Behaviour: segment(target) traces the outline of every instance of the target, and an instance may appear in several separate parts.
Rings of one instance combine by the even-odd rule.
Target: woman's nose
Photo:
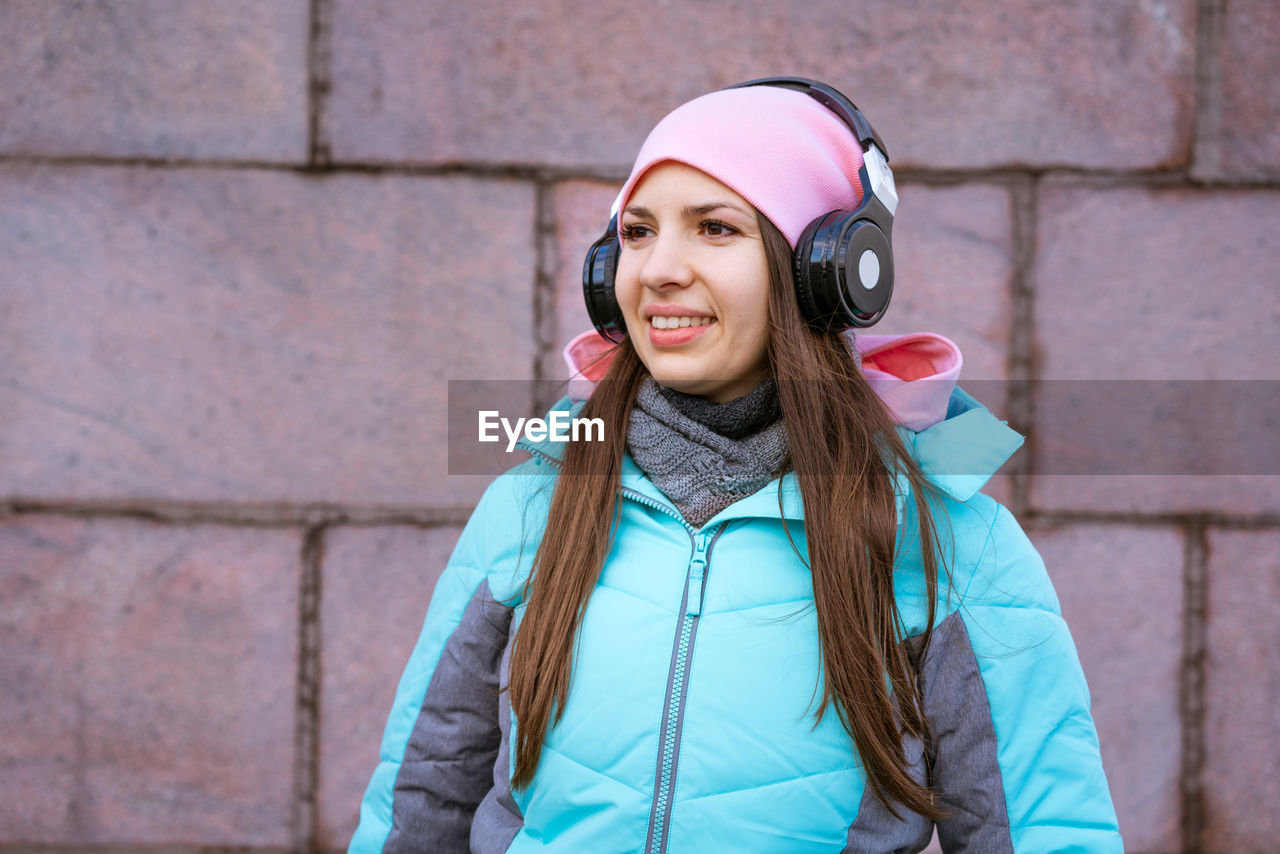
[[[689,256],[681,236],[668,230],[657,235],[651,243],[639,271],[640,283],[646,287],[656,289],[668,286],[687,286],[692,280],[693,276]]]

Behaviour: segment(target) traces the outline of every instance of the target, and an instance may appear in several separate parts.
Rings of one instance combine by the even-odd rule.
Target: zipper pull
[[[704,536],[698,536],[695,542],[695,548],[690,565],[688,582],[689,586],[686,615],[691,616],[698,616],[702,610],[703,584],[707,567],[707,555],[708,541]]]

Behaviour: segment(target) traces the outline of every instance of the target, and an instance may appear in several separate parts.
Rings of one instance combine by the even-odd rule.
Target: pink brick
[[[446,476],[446,397],[448,379],[529,379],[534,356],[532,300],[535,266],[532,187],[514,181],[343,175],[317,179],[277,172],[11,166],[0,168],[0,264],[20,287],[6,290],[0,320],[0,381],[6,398],[0,440],[0,493],[38,498],[137,498],[397,504],[467,504],[478,495],[483,479]]]
[[[145,0],[124,4],[81,3],[68,0],[9,0],[4,5],[5,24],[0,35],[0,154],[303,161],[307,153],[307,64],[308,6],[307,0],[226,0],[214,4],[187,0]]]
[[[1205,852],[1270,851],[1280,835],[1280,817],[1275,809],[1280,800],[1280,782],[1275,774],[1280,758],[1280,629],[1280,531],[1211,531],[1209,540],[1208,653],[1205,665],[1206,689],[1204,793],[1207,817]]]
[[[1134,392],[1133,410],[1113,410],[1113,419],[1152,409],[1169,380],[1260,380],[1251,386],[1206,383],[1207,393],[1270,394],[1266,385],[1280,379],[1276,342],[1280,329],[1280,297],[1275,288],[1275,270],[1280,268],[1280,249],[1272,238],[1271,225],[1280,215],[1280,197],[1266,192],[1127,188],[1106,189],[1052,184],[1041,195],[1034,271],[1036,331],[1043,379],[1080,381],[1133,380],[1151,381]],[[1280,507],[1280,478],[1264,467],[1255,476],[1226,476],[1243,470],[1238,460],[1215,477],[1211,462],[1173,432],[1176,427],[1196,439],[1215,428],[1216,407],[1182,409],[1183,417],[1196,422],[1169,421],[1168,429],[1151,432],[1150,458],[1174,462],[1156,469],[1128,468],[1132,476],[1085,475],[1037,478],[1033,484],[1033,503],[1044,508],[1151,512],[1193,510],[1219,510],[1244,513],[1273,512]],[[1059,386],[1044,389],[1036,426],[1038,447],[1067,446],[1076,438],[1044,402]],[[1037,459],[1038,471],[1063,472],[1060,459]],[[1117,427],[1117,441],[1133,438],[1141,448],[1141,432]],[[1241,456],[1235,444],[1216,448],[1226,458]],[[1194,480],[1189,465],[1204,463],[1206,474]],[[1166,446],[1183,447],[1186,466]],[[1138,475],[1186,473],[1178,478]],[[1144,464],[1142,452],[1128,458]]]
[[[405,527],[365,528],[340,528],[329,531],[325,544],[322,620],[324,643],[320,749],[319,844],[329,849],[345,847],[356,827],[362,795],[378,760],[382,732],[401,673],[418,636],[436,582],[462,529],[451,526],[423,530]]]
[[[493,0],[464,4],[420,4],[401,0],[338,0],[335,11],[334,64],[337,84],[331,101],[334,150],[339,159],[444,163],[468,161],[624,168],[655,121],[682,102],[712,89],[781,71],[823,79],[841,88],[868,113],[897,162],[952,168],[1031,163],[1114,168],[1143,168],[1184,163],[1191,133],[1196,6],[1192,0],[1132,6],[1096,0],[1074,4],[1042,4],[1011,14],[1003,5],[965,0],[926,10],[885,0],[857,4],[828,0],[799,5],[750,0],[729,9],[686,4],[564,3],[516,7]]]
[[[1236,515],[1249,516],[1275,513],[1280,506],[1280,478],[1275,475],[1038,475],[1032,478],[1031,503],[1038,509],[1095,511],[1102,512],[1161,513],[1228,512]]]
[[[1280,264],[1280,246],[1271,241],[1271,225],[1280,215],[1280,197],[1268,192],[1130,188],[1103,189],[1054,183],[1046,188],[1040,199],[1034,284],[1036,289],[1035,319],[1042,357],[1043,379],[1280,379],[1273,335],[1280,330],[1280,296],[1274,286],[1274,272]]]
[[[1280,6],[1269,0],[1233,0],[1227,6],[1223,44],[1219,54],[1223,90],[1219,107],[1222,123],[1220,141],[1220,167],[1225,172],[1247,175],[1280,173],[1280,75],[1276,75],[1276,45],[1280,38]]]
[[[0,842],[93,845],[288,845],[292,801],[300,538],[295,532],[154,524],[127,520],[90,520],[21,516],[0,521],[0,729],[5,735],[0,748]]]
[[[1178,706],[1183,596],[1183,537],[1177,530],[1096,525],[1075,525],[1058,528],[1036,528],[1029,532],[1046,563],[1077,646],[1089,686],[1104,763],[1127,851],[1180,852],[1179,784],[1181,731]]]

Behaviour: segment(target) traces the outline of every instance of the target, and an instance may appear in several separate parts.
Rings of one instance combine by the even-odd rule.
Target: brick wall
[[[833,2],[424,4],[402,0],[0,0],[0,733],[0,850],[323,851],[345,846],[388,707],[436,577],[485,479],[444,474],[445,380],[559,378],[559,346],[587,324],[577,281],[582,256],[647,129],[671,107],[712,88],[776,72],[819,77],[847,91],[888,141],[903,198],[895,230],[899,285],[885,331],[937,329],[963,346],[968,379],[1001,380],[996,405],[1031,440],[991,487],[1023,519],[1051,569],[1089,677],[1104,757],[1130,852],[1270,851],[1279,832],[1280,480],[1274,467],[1255,474],[1058,474],[1048,448],[1055,426],[1038,380],[1280,380],[1280,310],[1280,76],[1274,74],[1280,7],[1268,0],[1083,0],[1073,4]]]

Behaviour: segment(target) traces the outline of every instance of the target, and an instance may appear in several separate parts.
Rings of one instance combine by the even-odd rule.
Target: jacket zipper
[[[673,653],[672,671],[661,731],[654,800],[652,805],[646,849],[647,854],[661,854],[666,851],[667,836],[680,746],[680,739],[689,666],[697,622],[701,612],[707,567],[708,538],[704,535],[697,535],[687,575],[682,615]]]
[[[696,531],[676,509],[630,488],[622,487],[621,493],[638,502],[670,515],[682,524],[690,538],[693,549],[687,571],[681,607],[682,614],[674,643],[672,662],[660,733],[654,793],[644,854],[665,854],[669,830],[669,821],[679,756],[689,666],[705,595],[706,581],[711,550],[725,527],[723,522],[711,530]],[[560,462],[532,448],[526,448],[532,453],[554,463]]]
[[[646,854],[663,854],[666,850],[671,809],[679,757],[688,672],[698,624],[704,600],[707,574],[711,550],[723,529],[723,524],[710,531],[699,532],[692,528],[675,509],[625,487],[622,492],[634,500],[670,514],[683,524],[689,534],[693,548],[686,576],[679,627],[675,636],[671,668],[660,733],[654,793],[645,848]]]

